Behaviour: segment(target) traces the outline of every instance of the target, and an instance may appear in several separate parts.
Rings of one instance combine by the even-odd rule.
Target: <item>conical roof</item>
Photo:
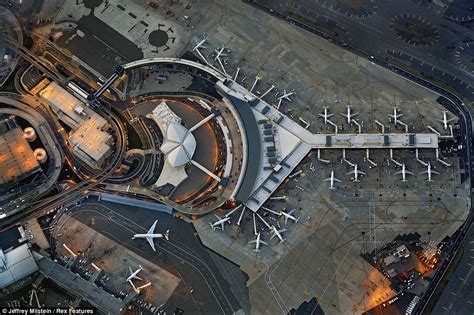
[[[161,145],[160,150],[164,153],[169,164],[174,167],[177,167],[187,163],[191,160],[195,150],[196,146],[196,141],[192,133],[179,123],[172,122],[169,125],[166,132],[165,139],[164,143]]]

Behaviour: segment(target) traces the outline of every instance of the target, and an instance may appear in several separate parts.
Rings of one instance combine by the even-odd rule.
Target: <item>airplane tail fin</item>
[[[165,234],[166,235],[164,235],[166,240],[169,240],[169,230],[167,230]]]

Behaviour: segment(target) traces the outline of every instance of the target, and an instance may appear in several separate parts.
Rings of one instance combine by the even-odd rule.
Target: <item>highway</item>
[[[390,70],[402,77],[409,80],[414,83],[430,90],[440,95],[438,102],[458,117],[460,125],[460,133],[462,134],[463,148],[460,157],[464,162],[465,170],[470,181],[470,192],[474,184],[474,178],[472,174],[473,163],[472,158],[474,154],[472,140],[472,115],[462,99],[449,91],[403,69],[387,62],[381,58],[364,51],[351,46],[317,29],[312,28],[277,12],[269,10],[263,6],[258,5],[254,3],[248,3],[272,15],[298,26],[323,38],[334,44],[343,48],[374,63]],[[414,310],[414,314],[422,313],[432,295],[461,245],[473,221],[473,201],[471,196],[471,208],[468,217],[464,223],[459,229],[453,245],[447,254],[446,258],[438,268],[430,283],[430,285],[421,298]]]
[[[71,202],[109,177],[121,165],[125,152],[127,144],[127,139],[124,127],[119,119],[116,115],[104,108],[95,108],[104,118],[108,120],[116,135],[115,149],[114,154],[110,159],[106,168],[94,176],[91,176],[71,187],[53,196],[36,202],[28,209],[22,212],[6,218],[0,222],[0,229],[2,230],[29,219],[32,217],[38,217],[43,215],[49,210]],[[49,77],[57,82],[65,88],[68,81],[55,71],[49,69],[46,65],[27,49],[8,38],[0,36],[0,40],[8,43],[24,58],[32,64],[43,71]]]

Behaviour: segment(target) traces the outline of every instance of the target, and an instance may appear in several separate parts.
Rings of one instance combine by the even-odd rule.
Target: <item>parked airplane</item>
[[[334,115],[329,113],[328,112],[328,107],[324,107],[324,112],[323,114],[319,114],[320,117],[323,117],[325,125],[326,123],[327,125],[328,118]]]
[[[351,107],[352,106],[348,106],[346,107],[347,109],[346,113],[339,113],[343,116],[346,117],[348,125],[349,124],[350,124],[353,117],[357,115],[358,114],[357,112],[353,113],[352,114]]]
[[[427,174],[428,176],[427,180],[428,182],[432,182],[433,181],[432,179],[432,175],[434,174],[438,174],[440,173],[432,169],[430,162],[428,162],[427,168],[428,169],[419,174]]]
[[[201,48],[204,49],[207,47],[205,46],[204,45],[207,40],[207,37],[203,38],[201,41],[197,42],[197,43],[193,49],[193,51],[194,51]]]
[[[219,220],[213,223],[210,223],[210,224],[214,231],[218,228],[219,228],[219,224],[222,231],[223,229],[224,231],[224,223],[230,221],[230,217],[226,217],[222,218],[215,214],[215,215],[218,219]]]
[[[353,182],[359,182],[359,175],[365,175],[365,172],[363,172],[358,169],[358,165],[357,164],[353,164],[354,170],[347,173],[348,174],[354,174]]]
[[[256,239],[248,242],[249,244],[251,243],[255,243],[256,245],[254,250],[255,252],[259,252],[260,251],[259,247],[260,249],[260,244],[269,245],[266,242],[262,241],[260,237],[260,233],[258,233]]]
[[[228,54],[224,53],[225,47],[223,46],[222,48],[218,50],[216,49],[215,48],[216,55],[214,59],[215,60],[216,60],[222,56],[228,56],[226,55]]]
[[[442,123],[443,123],[444,129],[446,130],[448,129],[448,125],[450,122],[455,120],[455,118],[448,119],[447,116],[447,111],[443,110],[443,119],[436,119],[439,121]]]
[[[401,171],[396,172],[394,173],[395,175],[400,174],[402,174],[402,177],[401,182],[407,182],[406,177],[407,174],[411,175],[415,174],[414,173],[406,169],[405,162],[404,164],[403,162]]]
[[[282,94],[279,98],[278,96],[278,100],[280,100],[284,99],[291,102],[291,100],[289,96],[295,95],[295,92],[289,92],[288,94],[284,88],[283,96]]]
[[[289,219],[293,220],[296,224],[299,220],[299,218],[297,218],[292,215],[296,210],[296,207],[289,212],[280,211],[280,216],[284,216],[285,218],[285,225],[287,224],[288,220]]]
[[[393,107],[393,114],[390,114],[388,115],[394,119],[394,124],[397,124],[398,122],[398,118],[404,115],[402,114],[404,113],[399,113],[399,110],[395,107]]]
[[[334,170],[331,170],[331,174],[329,178],[324,179],[322,180],[326,182],[329,181],[330,181],[330,188],[328,188],[332,190],[335,189],[334,184],[334,182],[340,182],[342,181],[334,177]]]
[[[278,110],[281,104],[284,99],[290,102],[291,102],[290,96],[293,95],[295,95],[295,92],[293,92],[287,93],[285,89],[284,88],[283,96],[282,94],[279,98],[278,96],[278,103],[277,108]]]
[[[142,280],[139,276],[138,278],[139,271],[140,273],[143,269],[143,268],[140,264],[139,267],[136,271],[132,271],[131,267],[129,265],[130,276],[125,280],[130,282],[135,279],[138,280]]]
[[[281,234],[282,233],[286,231],[286,229],[281,229],[279,231],[276,227],[272,225],[271,227],[271,231],[272,235],[270,239],[270,240],[274,238],[275,236],[279,238],[280,242],[283,242],[284,240]]]
[[[144,238],[146,239],[153,250],[154,251],[156,251],[154,241],[155,238],[164,238],[169,241],[169,230],[166,231],[165,234],[160,234],[154,233],[155,228],[158,220],[155,220],[155,221],[146,234],[136,234],[131,238],[133,239],[140,238]]]

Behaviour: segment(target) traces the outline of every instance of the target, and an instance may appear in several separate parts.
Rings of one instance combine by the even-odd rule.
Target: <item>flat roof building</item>
[[[5,253],[0,248],[0,290],[24,278],[38,270],[38,267],[34,258],[27,244],[23,244]]]
[[[97,115],[95,115],[85,120],[78,128],[70,134],[69,141],[73,148],[73,152],[84,161],[92,161],[91,166],[96,167],[101,165],[104,161],[112,153],[111,146],[113,140],[111,135],[103,130],[107,123],[103,118]]]
[[[106,158],[110,156],[112,152],[111,145],[113,141],[111,134],[105,131],[108,125],[107,121],[102,117],[73,95],[53,81],[40,90],[38,94],[53,110],[57,114],[58,118],[69,126],[72,130],[69,136],[69,141],[73,148],[73,153],[90,166],[94,168],[98,168],[102,165]]]
[[[8,130],[2,128],[4,132],[0,131],[0,187],[19,181],[40,170],[40,166],[33,153],[32,149],[26,140],[21,129],[18,127]]]

